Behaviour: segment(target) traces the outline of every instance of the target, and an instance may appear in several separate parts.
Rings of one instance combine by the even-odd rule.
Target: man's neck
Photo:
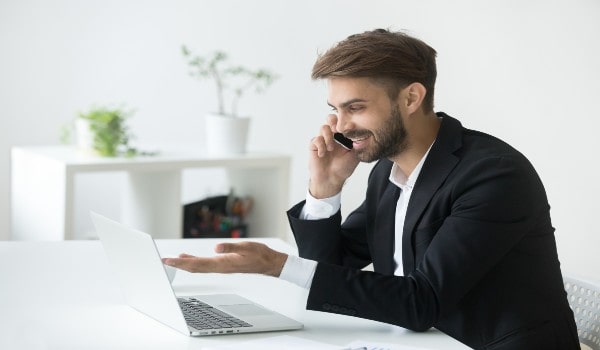
[[[421,115],[411,119],[411,123],[407,125],[408,143],[408,147],[400,154],[390,158],[408,178],[437,137],[438,132],[441,124],[441,120],[433,111],[428,114]]]

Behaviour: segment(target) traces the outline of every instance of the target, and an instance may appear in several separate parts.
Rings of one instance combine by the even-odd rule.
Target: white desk
[[[62,146],[45,146],[41,147],[16,147],[12,149],[12,191],[11,195],[12,221],[12,240],[61,240],[74,238],[75,178],[80,173],[126,171],[128,181],[125,193],[116,193],[115,197],[122,202],[122,214],[120,221],[150,233],[157,238],[180,238],[182,230],[182,205],[181,182],[183,170],[197,168],[225,168],[229,182],[238,194],[251,196],[254,200],[254,206],[247,220],[252,236],[266,236],[284,238],[288,228],[285,212],[288,208],[289,184],[289,166],[290,160],[289,156],[266,154],[249,154],[227,157],[209,157],[199,153],[179,151],[162,151],[158,156],[125,158],[104,158],[80,154],[74,147]]]
[[[282,280],[258,275],[237,275],[191,274],[179,271],[173,283],[176,293],[183,295],[222,292],[235,292],[304,323],[305,328],[298,331],[227,335],[192,338],[181,334],[149,318],[126,306],[99,241],[64,241],[60,242],[0,242],[0,349],[22,350],[141,349],[161,349],[179,350],[200,349],[209,345],[221,345],[284,334],[341,346],[357,339],[417,346],[429,349],[468,349],[466,346],[435,330],[423,333],[416,333],[381,323],[338,315],[305,310],[307,291]],[[175,254],[183,251],[195,254],[211,254],[217,240],[157,240],[161,254]],[[279,239],[260,239],[274,248],[289,252],[294,250]]]

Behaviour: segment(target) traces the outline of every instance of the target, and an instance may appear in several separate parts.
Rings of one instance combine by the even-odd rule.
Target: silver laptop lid
[[[91,217],[108,258],[118,278],[127,303],[132,307],[148,316],[185,334],[191,334],[186,323],[173,290],[156,246],[152,238],[149,234],[129,228],[117,222],[91,211]]]

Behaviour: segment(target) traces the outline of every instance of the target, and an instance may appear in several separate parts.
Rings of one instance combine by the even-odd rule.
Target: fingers
[[[322,134],[325,142],[329,151],[333,151],[335,146],[334,133],[338,132],[337,127],[336,127],[338,119],[337,115],[333,114],[329,114],[327,118],[327,124],[322,127]]]
[[[226,270],[224,270],[222,265],[219,261],[219,257],[192,257],[176,258],[167,258],[163,259],[163,263],[169,266],[179,269],[194,273],[211,273],[215,272],[218,273],[229,272]]]
[[[253,253],[261,249],[267,248],[265,247],[267,246],[261,243],[251,242],[240,242],[236,243],[220,243],[215,246],[215,252],[222,254],[229,253],[234,253],[242,255],[246,255],[250,253]]]
[[[316,151],[318,157],[324,157],[328,151],[330,152],[334,150],[336,145],[333,136],[336,131],[335,125],[337,118],[335,115],[329,115],[327,124],[321,126],[319,133],[316,137],[311,140],[311,144],[310,148],[312,151]]]
[[[163,263],[170,266],[190,272],[198,272],[209,273],[213,272],[222,273],[249,272],[255,272],[262,273],[265,267],[260,265],[265,263],[262,259],[273,251],[264,244],[253,242],[241,242],[239,243],[222,243],[215,246],[215,251],[221,255],[213,257],[198,257],[187,254],[180,254],[178,258],[166,258],[162,259]]]
[[[310,150],[314,152],[316,151],[317,156],[320,158],[324,157],[328,152],[333,151],[335,145],[333,143],[333,134],[327,125],[323,125],[321,128],[320,134],[311,140]]]
[[[278,277],[287,258],[287,254],[276,251],[261,243],[251,242],[241,242],[239,243],[221,243],[216,246],[215,250],[219,255],[212,257],[198,257],[187,254],[182,254],[177,258],[166,258],[162,259],[164,264],[190,272],[217,273],[259,273]]]
[[[329,126],[332,132],[333,133],[338,132],[337,127],[338,120],[338,116],[335,114],[329,114],[327,117],[327,123]],[[343,131],[338,131],[340,132],[344,131],[342,130]]]
[[[189,254],[183,253],[178,255],[178,257],[172,258],[161,258],[163,264],[183,270],[190,272],[215,272],[215,263],[211,258],[207,258],[199,257]]]

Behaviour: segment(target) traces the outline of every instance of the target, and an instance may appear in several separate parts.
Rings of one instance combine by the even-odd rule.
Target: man
[[[334,110],[310,144],[310,181],[307,199],[290,209],[288,216],[302,258],[282,254],[257,243],[220,244],[215,249],[223,254],[210,259],[183,255],[178,259],[165,259],[167,264],[193,272],[249,272],[277,276],[310,289],[307,309],[345,314],[393,324],[419,331],[434,327],[471,347],[479,349],[579,349],[576,327],[564,290],[545,190],[533,167],[524,156],[507,144],[489,135],[463,128],[459,121],[445,114],[433,112],[434,85],[436,77],[435,50],[419,40],[404,34],[380,29],[348,37],[318,58],[313,68],[313,79],[326,79],[328,84],[328,103]],[[340,195],[343,185],[361,162],[377,161],[370,174],[364,202],[341,223]],[[337,131],[352,140],[353,148],[348,150],[335,143],[334,135]],[[375,272],[361,270],[371,262]]]

